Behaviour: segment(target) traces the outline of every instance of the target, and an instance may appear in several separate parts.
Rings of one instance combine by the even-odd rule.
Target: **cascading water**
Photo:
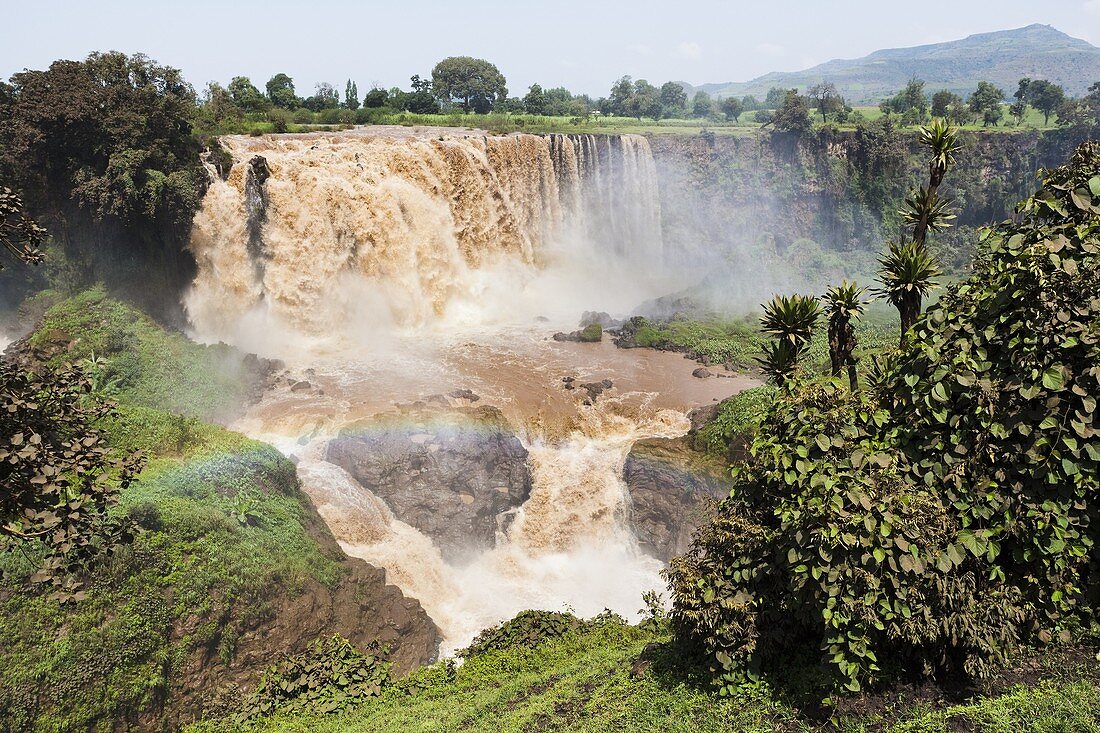
[[[200,270],[185,305],[198,334],[233,342],[263,321],[307,333],[328,332],[349,321],[367,321],[372,325],[422,326],[442,318],[458,304],[481,301],[503,271],[530,274],[560,261],[585,261],[595,268],[615,259],[633,261],[636,271],[661,265],[662,251],[655,167],[645,137],[575,135],[490,137],[482,135],[394,136],[345,133],[339,135],[266,138],[231,137],[222,139],[235,161],[226,180],[214,179],[194,225],[191,247]]]
[[[693,380],[689,363],[671,354],[631,353],[605,345],[559,344],[548,339],[548,319],[573,326],[582,309],[625,310],[669,286],[646,280],[662,270],[663,252],[655,170],[646,139],[638,136],[516,135],[503,137],[436,131],[376,130],[341,134],[222,139],[235,161],[226,180],[213,180],[194,225],[191,242],[199,273],[185,302],[196,336],[287,359],[292,371],[309,368],[310,392],[273,388],[236,427],[297,454],[301,484],[348,553],[387,569],[389,580],[420,601],[446,634],[445,652],[463,646],[479,630],[526,608],[573,609],[588,616],[607,608],[632,616],[644,590],[661,587],[660,562],[642,555],[627,523],[631,499],[622,479],[623,461],[635,439],[684,433],[686,408],[730,394],[736,380]],[[386,503],[325,457],[326,444],[343,426],[366,421],[398,404],[457,388],[472,388],[501,409],[526,444],[534,489],[491,549],[461,566],[449,563],[429,537],[397,518]],[[589,406],[562,388],[562,374],[615,379],[617,392]]]

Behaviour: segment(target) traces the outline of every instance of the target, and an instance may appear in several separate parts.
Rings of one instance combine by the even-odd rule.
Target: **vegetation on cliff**
[[[1042,190],[1020,205],[1018,219],[1001,224],[985,242],[971,277],[954,287],[923,316],[898,354],[881,368],[867,391],[853,393],[835,384],[792,386],[776,401],[753,443],[750,457],[715,520],[701,531],[693,552],[673,563],[674,621],[681,639],[700,653],[716,682],[729,690],[766,672],[783,676],[794,659],[814,660],[824,679],[852,689],[913,673],[945,679],[985,677],[1021,643],[1066,639],[1089,627],[1096,604],[1097,413],[1100,305],[1100,148],[1089,142],[1076,152],[1070,165],[1046,173]]]

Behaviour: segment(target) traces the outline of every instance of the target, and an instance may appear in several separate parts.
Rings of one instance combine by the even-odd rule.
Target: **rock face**
[[[689,437],[670,439],[652,439],[640,441],[633,446],[624,464],[624,476],[632,501],[632,524],[642,550],[665,562],[687,551],[690,545],[692,532],[709,517],[708,498],[723,498],[728,495],[730,482],[726,476],[725,463],[690,448]]]
[[[389,416],[381,420],[344,429],[327,447],[325,459],[343,468],[367,489],[385,501],[397,518],[429,536],[441,549],[445,560],[460,560],[494,546],[498,529],[503,529],[530,494],[532,481],[527,452],[495,407],[426,410],[410,415]]]

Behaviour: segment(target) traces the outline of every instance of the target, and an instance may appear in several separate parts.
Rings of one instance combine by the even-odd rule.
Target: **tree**
[[[534,84],[529,87],[528,93],[524,96],[523,101],[524,107],[527,113],[538,115],[545,114],[547,104],[546,97],[541,86],[537,84]]]
[[[1064,89],[1060,86],[1045,80],[1034,80],[1027,89],[1027,98],[1030,104],[1044,114],[1044,125],[1049,124],[1049,118],[1064,102],[1066,97]]]
[[[399,101],[399,106],[404,109],[417,114],[434,114],[440,111],[439,103],[432,87],[432,82],[422,78],[418,75],[413,75],[410,80],[412,92],[407,94],[397,90],[395,96]]]
[[[924,91],[925,81],[913,78],[909,81],[904,89],[900,91],[894,96],[881,103],[880,108],[886,113],[910,114],[918,122],[923,122],[928,115],[929,105],[927,97]]]
[[[302,101],[302,106],[314,112],[319,112],[323,110],[338,108],[340,106],[339,99],[339,94],[332,84],[326,82],[316,83],[314,95]]]
[[[389,98],[389,93],[384,89],[377,87],[373,87],[363,96],[362,106],[365,108],[380,108],[386,105]]]
[[[774,340],[763,347],[764,355],[757,359],[763,370],[781,387],[789,385],[797,369],[798,363],[810,340],[821,314],[820,305],[815,297],[801,295],[777,296],[763,306],[764,312],[761,318],[761,327],[764,332],[772,336]]]
[[[482,59],[463,56],[445,58],[433,68],[431,85],[434,92],[439,98],[447,102],[460,101],[464,111],[468,113],[472,111],[486,113],[490,111],[495,103],[507,97],[506,80],[495,65]]]
[[[655,120],[660,120],[665,110],[661,103],[659,90],[647,81],[639,78],[634,85],[634,93],[628,104],[629,113],[640,120],[643,117],[649,117]]]
[[[770,110],[778,110],[784,103],[790,90],[786,88],[778,87],[772,87],[767,94],[764,103],[764,108]]]
[[[345,108],[353,111],[358,109],[360,105],[357,84],[349,79],[346,84],[345,90],[344,103]]]
[[[704,118],[708,117],[713,113],[714,105],[713,101],[710,95],[703,91],[698,91],[694,96],[692,104],[692,116],[698,118]]]
[[[852,321],[861,319],[864,311],[862,297],[866,289],[859,287],[854,283],[845,282],[829,288],[824,296],[825,306],[825,314],[828,320],[828,337],[832,375],[837,378],[843,369],[847,370],[851,391],[858,390],[855,351],[857,344]]]
[[[28,264],[38,264],[44,259],[39,247],[45,236],[45,230],[33,219],[26,212],[21,198],[8,188],[0,186],[0,245],[18,260]],[[0,271],[4,263],[0,260]]]
[[[614,83],[610,91],[608,99],[608,104],[611,111],[614,115],[629,116],[631,113],[631,101],[634,95],[634,85],[630,76],[623,76]]]
[[[92,53],[84,62],[58,61],[45,71],[26,71],[13,75],[9,101],[0,120],[0,179],[13,182],[33,215],[68,223],[60,236],[64,245],[75,244],[85,222],[76,221],[77,210],[93,216],[93,226],[109,218],[132,234],[141,234],[150,246],[164,247],[169,227],[188,231],[207,179],[198,156],[202,149],[192,133],[191,122],[197,115],[196,94],[178,69],[162,66],[144,56],[115,53]]]
[[[771,119],[770,123],[776,131],[800,137],[812,130],[812,124],[805,98],[798,94],[796,88],[787,91],[784,102]]]
[[[827,114],[835,114],[844,108],[844,100],[838,93],[834,84],[830,82],[822,82],[813,86],[808,90],[807,94],[810,98],[815,100],[817,108],[822,117],[822,122],[825,123]]]
[[[941,274],[934,257],[924,246],[912,242],[903,244],[891,243],[887,254],[879,259],[880,268],[879,276],[883,286],[875,292],[885,297],[899,312],[901,327],[901,346],[905,344],[908,333],[920,316],[923,297],[935,287],[935,278]]]
[[[761,108],[759,101],[752,95],[747,95],[742,98],[743,111],[754,111]]]
[[[741,100],[732,96],[722,100],[720,106],[723,113],[730,120],[737,121],[744,110]]]
[[[210,82],[204,92],[202,103],[202,110],[209,120],[216,126],[227,120],[243,118],[244,110],[234,103],[228,91],[216,82]]]
[[[1002,104],[1006,94],[1000,89],[987,81],[980,81],[974,93],[972,93],[968,101],[970,109],[983,119],[983,126],[996,126],[1003,117]]]
[[[269,80],[266,85],[266,90],[268,98],[273,105],[280,108],[292,110],[299,106],[299,101],[296,95],[293,80],[284,73],[278,73]]]
[[[665,116],[672,117],[681,115],[685,112],[687,105],[687,96],[683,87],[679,84],[675,82],[669,81],[662,85],[659,94],[659,100],[661,105],[665,111]]]
[[[962,99],[955,93],[946,90],[942,90],[935,93],[932,98],[931,107],[931,115],[935,117],[948,118],[951,105],[958,104],[962,105]]]
[[[227,88],[230,96],[235,104],[246,112],[251,113],[264,112],[270,107],[271,103],[253,84],[247,77],[237,76],[232,79]]]

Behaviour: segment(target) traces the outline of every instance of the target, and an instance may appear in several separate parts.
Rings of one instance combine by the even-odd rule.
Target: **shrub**
[[[390,664],[376,654],[362,654],[340,635],[327,639],[318,639],[303,653],[289,658],[270,668],[238,718],[239,722],[278,711],[305,711],[324,714],[335,712],[370,697],[378,696],[389,681]]]
[[[738,438],[746,442],[750,440],[764,418],[775,397],[776,391],[774,387],[767,385],[743,391],[719,403],[717,416],[701,428],[696,435],[696,444],[698,448],[715,453],[728,454],[732,443]]]
[[[512,619],[496,626],[481,631],[469,646],[459,651],[458,656],[468,657],[520,647],[533,647],[547,640],[559,638],[581,626],[581,620],[569,613],[546,611],[529,610],[522,612]]]

